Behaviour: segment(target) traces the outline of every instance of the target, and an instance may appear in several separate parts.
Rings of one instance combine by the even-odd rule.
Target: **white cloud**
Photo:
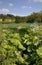
[[[0,12],[4,14],[8,14],[6,13],[10,12],[9,9],[3,8],[4,9],[0,9]]]
[[[17,15],[14,13],[10,13],[15,16]]]
[[[13,3],[9,3],[9,6],[13,6]]]
[[[30,5],[29,9],[33,8],[31,7]]]
[[[42,0],[32,0],[35,2],[42,2]]]
[[[25,6],[25,5],[20,8],[25,9],[31,9],[33,7],[29,6]]]
[[[31,2],[33,1],[34,2],[42,2],[42,0],[27,0]]]
[[[29,6],[25,6],[25,5],[20,8],[25,9],[29,8],[27,7]]]

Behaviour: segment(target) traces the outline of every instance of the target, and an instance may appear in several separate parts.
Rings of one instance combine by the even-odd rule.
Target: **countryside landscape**
[[[41,11],[39,7],[38,7],[40,11],[37,11],[35,13],[35,9],[32,13],[28,14],[27,11],[26,9],[26,12],[24,16],[23,14],[25,13],[19,14],[21,15],[16,15],[11,13],[7,13],[10,11],[6,9],[3,9],[3,12],[1,8],[2,8],[2,6],[3,8],[2,3],[4,2],[0,1],[0,7],[1,5],[0,10],[0,65],[42,65],[42,7],[41,7]],[[16,1],[17,2],[17,6],[14,7],[14,8],[18,7],[18,5],[20,6],[21,3],[25,4],[23,3],[26,3],[27,5],[27,0],[26,1],[22,0],[22,2],[21,1],[17,0],[19,1],[14,0],[10,2],[13,2],[11,3],[8,5],[7,5],[10,1],[11,0],[7,0],[7,2],[8,3],[4,4],[4,8],[5,7],[9,7],[10,6],[9,10],[11,7],[11,10],[15,4],[14,2]],[[31,2],[35,3],[33,2],[38,3],[39,2],[39,6],[41,6],[40,4],[42,4],[42,0],[38,1],[40,0],[35,1],[37,0],[34,0]],[[23,9],[28,7],[25,6],[21,8],[23,8]],[[31,0],[30,1],[28,0],[28,5],[31,1]],[[16,10],[18,11],[19,10],[21,12],[19,9],[19,8]],[[6,2],[6,0],[3,1]],[[36,4],[35,7],[37,7]],[[30,9],[32,8],[30,7],[29,7]],[[28,12],[30,11],[28,8],[29,11]]]

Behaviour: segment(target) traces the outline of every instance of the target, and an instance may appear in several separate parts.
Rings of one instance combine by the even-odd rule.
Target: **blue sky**
[[[0,0],[0,14],[11,14],[21,16],[26,16],[34,12],[38,12],[42,10],[42,0]]]

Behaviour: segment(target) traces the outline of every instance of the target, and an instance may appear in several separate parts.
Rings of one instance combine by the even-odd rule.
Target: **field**
[[[42,27],[42,23],[31,23],[33,24],[29,23],[0,23],[0,29],[5,28],[9,28],[7,29],[12,28],[19,28],[17,27],[25,28],[32,27],[36,27],[37,26]]]
[[[42,23],[27,23],[29,24],[25,23],[23,23],[17,24],[19,23],[15,24],[17,23],[6,23],[8,24],[4,23],[5,24],[0,23],[0,65],[42,65]]]

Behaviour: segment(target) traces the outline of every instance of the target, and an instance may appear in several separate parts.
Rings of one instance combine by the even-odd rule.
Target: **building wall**
[[[0,22],[2,22],[2,19],[0,19]]]

